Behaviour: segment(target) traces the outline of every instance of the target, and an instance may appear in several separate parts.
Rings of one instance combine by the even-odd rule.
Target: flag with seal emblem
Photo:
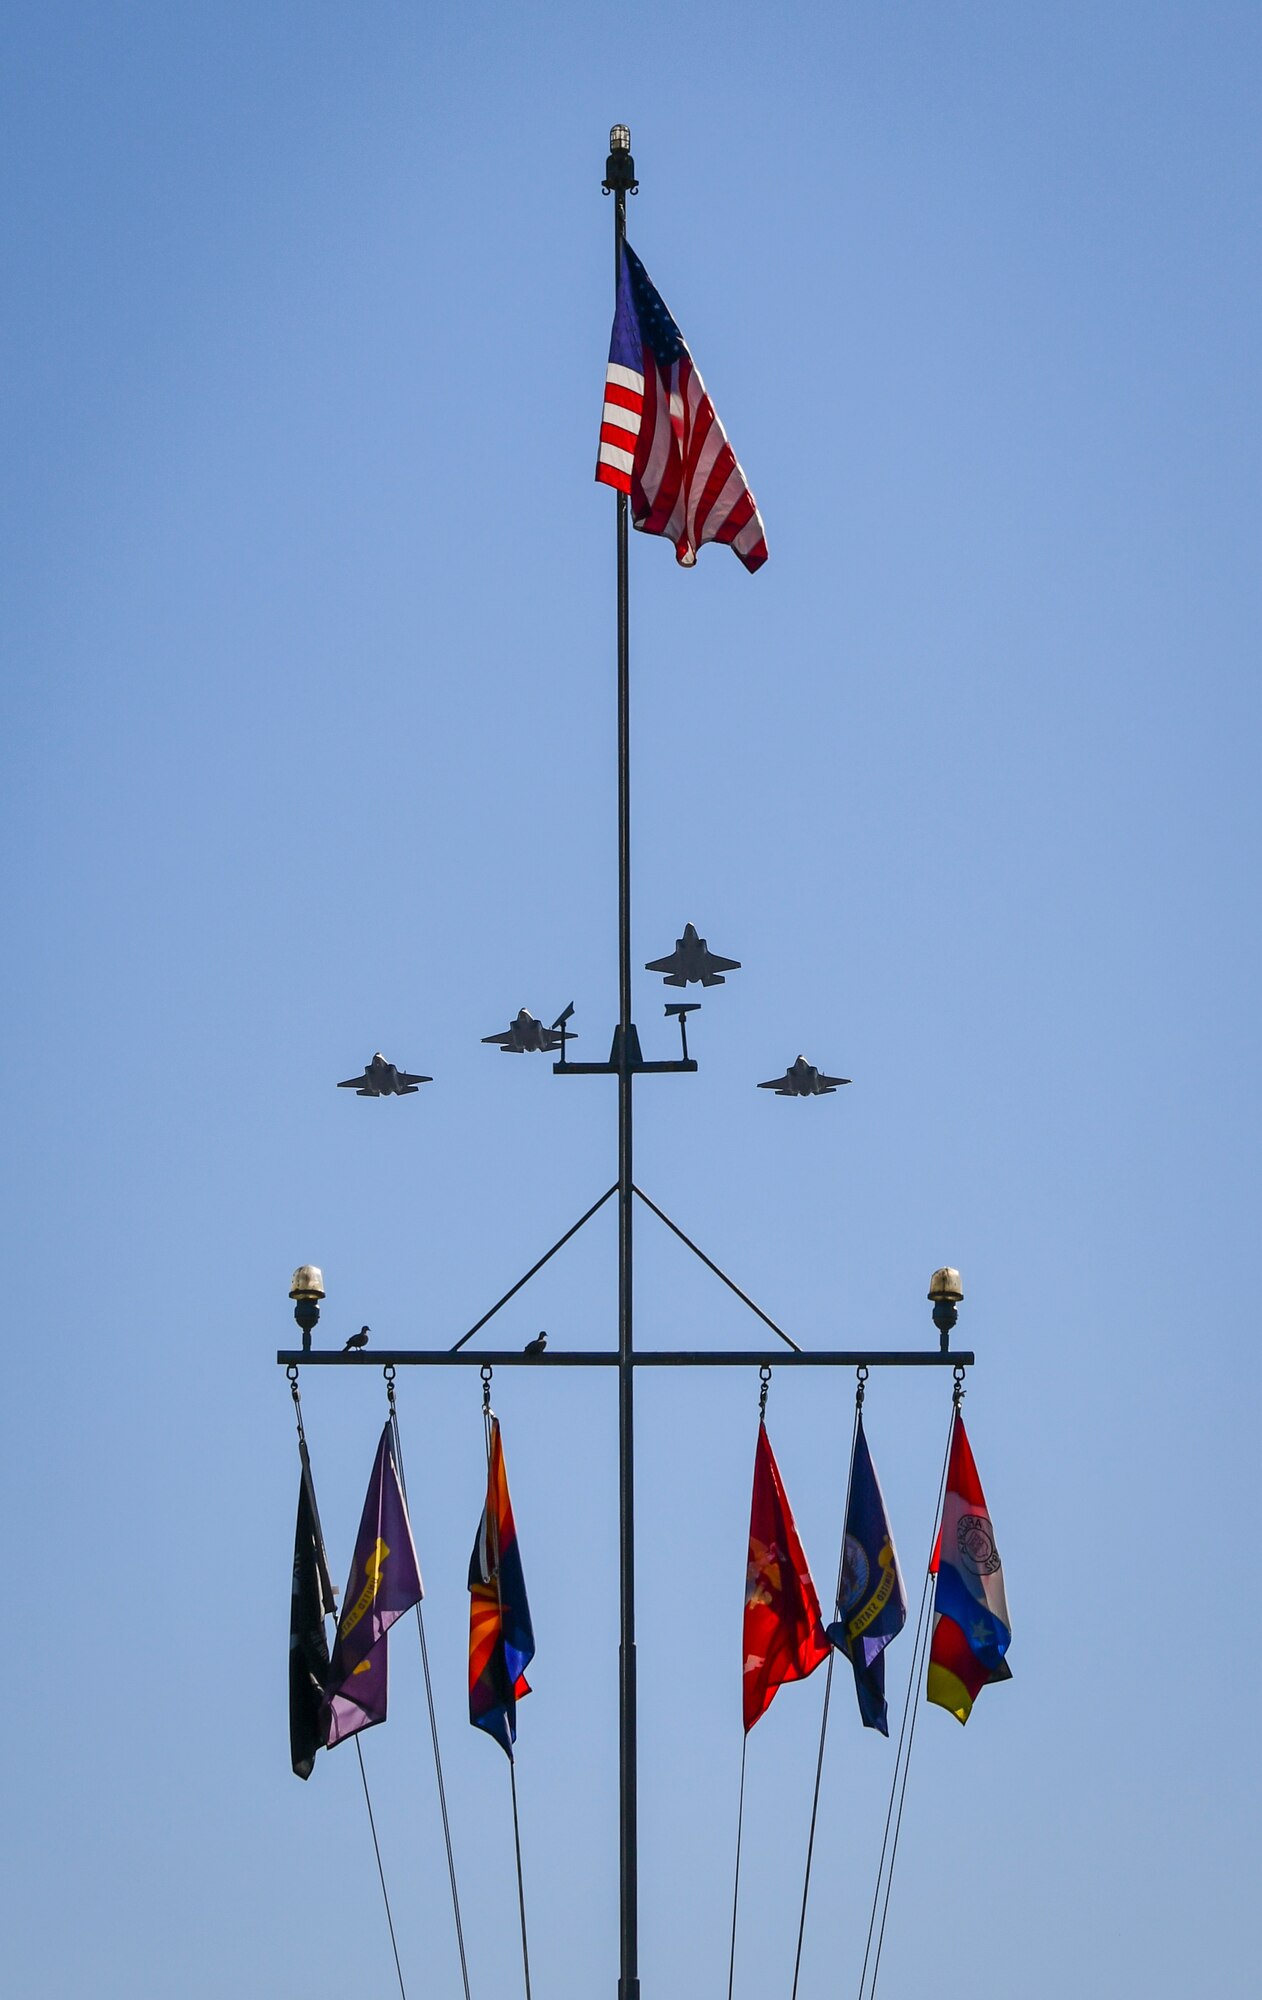
[[[830,1648],[823,1628],[818,1598],[765,1427],[760,1421],[755,1460],[743,1630],[743,1714],[746,1735],[765,1712],[782,1683],[808,1676],[827,1656]]]
[[[768,559],[764,527],[752,492],[681,333],[634,251],[623,241],[595,479],[629,495],[635,528],[673,541],[679,564],[691,567],[705,542],[728,543],[751,574]]]
[[[486,1730],[514,1761],[517,1702],[531,1691],[524,1672],[534,1655],[535,1644],[505,1466],[499,1420],[489,1413],[487,1495],[470,1561],[469,1712],[471,1725]]]
[[[885,1695],[885,1649],[904,1627],[907,1613],[906,1595],[878,1478],[867,1442],[860,1412],[855,1434],[836,1621],[827,1627],[827,1637],[851,1662],[862,1723],[888,1736],[888,1713]]]
[[[951,1711],[963,1725],[982,1686],[1012,1678],[1005,1656],[1010,1642],[1010,1625],[1002,1567],[984,1494],[959,1410],[955,1410],[942,1519],[930,1567],[936,1578],[934,1607],[935,1617],[927,1677],[926,1699]]]
[[[388,1420],[383,1430],[367,1492],[326,1686],[327,1740],[329,1747],[386,1719],[388,1686],[387,1634],[390,1626],[423,1598],[423,1587],[409,1520],[393,1454],[391,1426]]]

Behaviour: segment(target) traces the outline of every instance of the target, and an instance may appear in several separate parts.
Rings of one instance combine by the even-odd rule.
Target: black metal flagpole
[[[619,1018],[616,1053],[618,1082],[619,1418],[619,1551],[620,1561],[619,1760],[620,1946],[619,2000],[638,2000],[637,1733],[634,1570],[633,1172],[633,1045],[637,1039],[631,1017],[631,965],[629,679],[628,496],[619,490],[616,501],[618,766]],[[612,128],[604,188],[614,196],[615,308],[625,239],[627,190],[636,186],[628,127]]]

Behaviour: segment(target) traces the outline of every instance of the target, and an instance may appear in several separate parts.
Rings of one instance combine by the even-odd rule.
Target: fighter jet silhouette
[[[682,937],[678,938],[674,952],[656,961],[647,962],[645,969],[664,974],[664,984],[681,988],[690,983],[701,983],[704,987],[725,983],[724,973],[740,968],[740,962],[729,960],[709,951],[706,940],[700,938],[694,925],[690,922],[685,925]]]
[[[505,1032],[481,1038],[485,1043],[498,1045],[502,1053],[553,1052],[562,1046],[562,1025],[573,1012],[573,1002],[550,1027],[546,1027],[524,1008],[520,1010]]]
[[[833,1093],[837,1087],[851,1083],[851,1079],[826,1075],[800,1055],[781,1077],[760,1083],[757,1087],[771,1090],[780,1095],[798,1097]]]
[[[362,1076],[340,1082],[336,1087],[354,1089],[357,1094],[368,1097],[415,1094],[419,1086],[433,1080],[430,1076],[415,1075],[401,1071],[378,1051],[365,1068]]]

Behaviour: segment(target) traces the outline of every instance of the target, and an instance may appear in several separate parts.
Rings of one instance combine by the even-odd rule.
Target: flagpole
[[[619,1773],[620,1943],[619,2000],[638,2000],[637,1725],[634,1580],[633,1233],[633,1049],[636,1039],[631,1013],[630,785],[628,496],[619,490],[616,505],[617,607],[619,1016],[616,1052],[618,1082],[618,1285],[620,1641],[619,1656]],[[637,186],[628,128],[616,125],[611,131],[604,189],[614,195],[614,250],[615,306],[625,237],[627,191]]]

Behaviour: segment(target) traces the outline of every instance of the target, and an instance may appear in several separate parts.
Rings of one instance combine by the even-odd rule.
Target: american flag
[[[751,574],[768,559],[764,528],[754,497],[678,327],[633,250],[624,242],[607,374],[596,479],[629,495],[635,528],[673,541],[680,564],[694,565],[699,546],[710,541],[730,544]]]

